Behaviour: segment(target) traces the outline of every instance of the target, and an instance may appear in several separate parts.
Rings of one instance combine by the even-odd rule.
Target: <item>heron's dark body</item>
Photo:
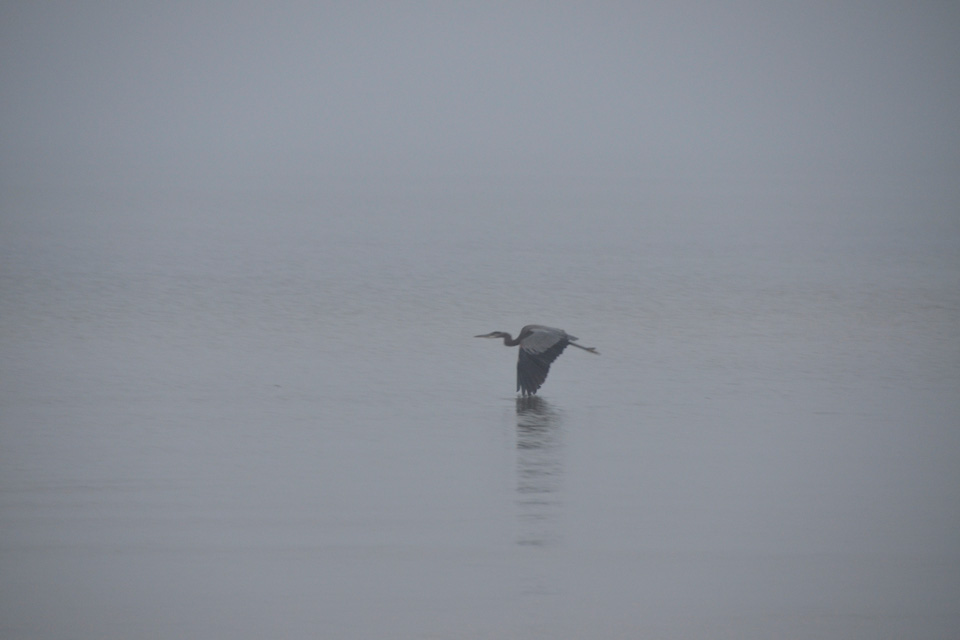
[[[521,346],[518,357],[517,370],[517,391],[525,395],[535,395],[545,381],[551,364],[565,349],[569,345],[569,340],[563,340],[544,351],[539,353],[526,350]]]

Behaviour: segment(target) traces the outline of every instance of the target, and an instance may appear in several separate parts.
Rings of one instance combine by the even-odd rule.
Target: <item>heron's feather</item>
[[[534,395],[546,380],[551,363],[560,355],[569,343],[564,339],[539,352],[526,349],[526,340],[521,344],[518,357],[517,372],[517,390],[522,392],[526,395]]]

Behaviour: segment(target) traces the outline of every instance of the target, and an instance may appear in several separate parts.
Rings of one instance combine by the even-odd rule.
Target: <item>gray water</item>
[[[0,390],[0,636],[13,639],[248,638],[949,638],[960,628],[960,393],[960,275],[952,232],[819,214],[813,204],[794,217],[756,203],[750,216],[711,218],[707,209],[724,203],[606,202],[556,215],[553,201],[529,201],[471,210],[471,200],[397,188],[368,201],[356,195],[288,201],[271,195],[240,200],[91,193],[25,198],[5,220],[2,253],[2,384]],[[563,327],[603,355],[568,350],[555,364],[539,398],[524,402],[514,396],[516,351],[472,335],[536,322]]]

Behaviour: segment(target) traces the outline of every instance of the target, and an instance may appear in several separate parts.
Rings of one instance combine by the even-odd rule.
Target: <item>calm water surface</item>
[[[489,232],[482,220],[460,229],[420,219],[435,232],[426,241],[410,225],[360,213],[348,225],[338,212],[321,223],[284,211],[275,217],[191,211],[107,216],[58,209],[21,215],[3,240],[0,497],[0,635],[9,639],[250,638],[949,638],[960,628],[960,393],[960,270],[950,243],[933,237],[878,241],[850,235],[657,233],[644,226],[582,225],[583,233],[535,236],[535,215],[510,234]],[[555,364],[541,397],[526,401],[513,397],[515,351],[470,336],[533,322],[562,326],[603,355],[569,351]]]

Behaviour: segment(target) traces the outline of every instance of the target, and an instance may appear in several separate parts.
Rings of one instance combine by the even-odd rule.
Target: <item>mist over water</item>
[[[960,291],[956,15],[944,6],[826,4],[774,9],[761,4],[525,9],[280,4],[276,9],[211,3],[194,9],[126,7],[111,13],[65,5],[4,8],[0,77],[7,88],[0,148],[0,635],[6,638],[260,637],[546,638],[949,638],[958,626],[960,491]],[[530,323],[560,326],[603,355],[565,351],[536,399],[514,396],[516,350],[471,336]]]

